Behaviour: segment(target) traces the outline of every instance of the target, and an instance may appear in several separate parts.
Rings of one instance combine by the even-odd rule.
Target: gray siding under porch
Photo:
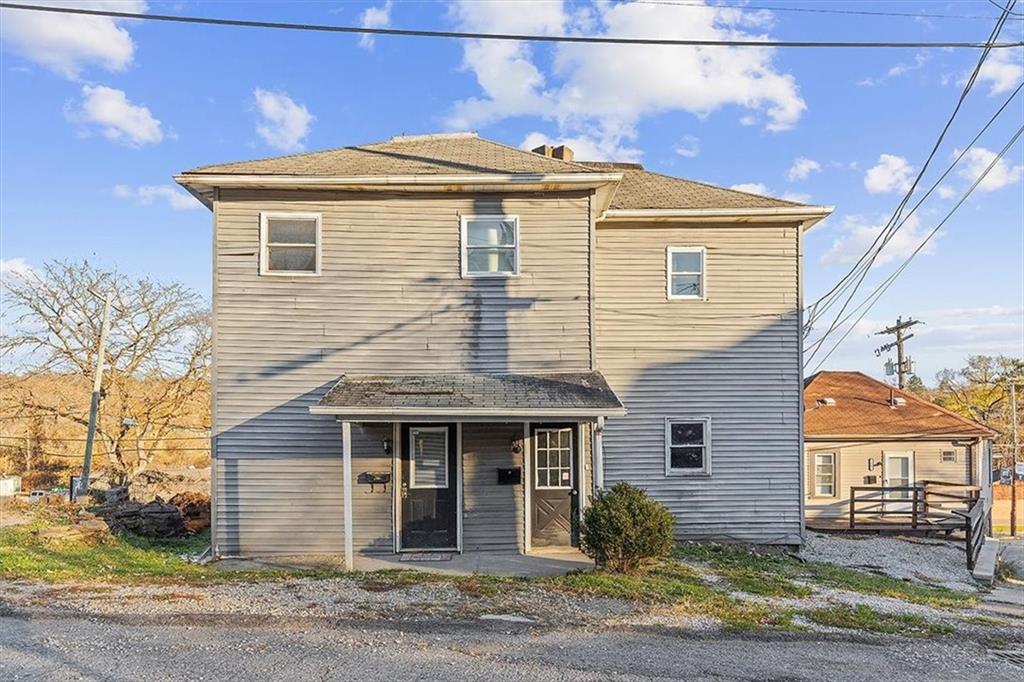
[[[678,537],[770,544],[801,543],[800,432],[802,385],[799,351],[798,227],[794,225],[739,224],[681,225],[664,222],[655,224],[598,224],[595,301],[598,368],[626,406],[627,417],[608,420],[604,437],[605,486],[624,480],[642,487],[676,515]],[[711,424],[711,476],[665,476],[665,419],[708,416]],[[670,246],[702,246],[706,248],[706,300],[668,300],[665,250]]]

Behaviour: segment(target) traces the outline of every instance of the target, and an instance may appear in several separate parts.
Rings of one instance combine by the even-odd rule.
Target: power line
[[[1024,88],[1024,81],[1017,87],[990,118],[976,135],[954,159],[899,223],[895,228],[899,230],[917,210],[924,203],[974,146],[1008,106]],[[806,350],[816,350],[824,341],[827,335],[824,335],[809,345]]]
[[[1009,3],[1009,7],[1005,7],[997,2],[996,0],[988,0],[989,3],[998,8],[1002,11],[1006,11],[1012,16],[1018,18],[1024,18],[1024,13],[1010,11],[1010,7],[1014,4],[1011,2]]]
[[[984,49],[1017,47],[1024,46],[1024,40],[994,44],[965,41],[820,41],[679,39],[657,38],[634,38],[599,36],[548,35],[384,28],[248,20],[176,15],[149,14],[58,6],[43,6],[0,2],[0,8],[41,12],[206,25],[391,36],[532,42],[668,46],[824,48],[917,48]]]
[[[959,15],[923,12],[918,13],[869,10],[857,10],[816,7],[795,7],[754,5],[710,4],[669,0],[634,0],[639,4],[674,6],[685,8],[723,8],[744,11],[760,11],[810,13],[842,15],[855,15],[889,17],[956,19],[970,19],[990,21],[998,17],[988,15]],[[988,1],[1002,11],[1004,8],[993,0]]]
[[[981,55],[957,102],[920,170],[889,220],[848,273],[828,292],[811,306],[811,312],[804,335],[806,336],[814,322],[843,295],[844,291],[850,287],[850,282],[856,279],[848,296],[826,332],[814,346],[807,360],[807,364],[812,361],[826,338],[835,331],[840,319],[863,282],[878,256],[891,239],[906,221],[905,219],[897,224],[906,206],[935,156],[951,126],[973,86],[990,51],[987,47]],[[997,39],[1016,0],[1010,0],[1010,5],[1005,9],[993,28],[986,43],[991,45]],[[835,296],[819,309],[816,307],[833,294]]]
[[[849,335],[867,313],[925,246],[954,214],[980,184],[988,174],[1024,133],[1024,126],[1021,126],[1009,141],[992,160],[971,186],[936,226],[932,229],[921,243],[888,278],[884,281],[856,308],[839,324],[843,324],[861,309],[864,310],[843,335],[815,367],[813,371],[817,371],[822,366]]]

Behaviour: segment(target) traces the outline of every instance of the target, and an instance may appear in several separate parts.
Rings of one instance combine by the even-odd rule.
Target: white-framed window
[[[320,275],[321,265],[321,215],[316,213],[283,213],[269,212],[260,214],[260,275],[315,276]]]
[[[409,429],[409,468],[410,488],[424,489],[425,488],[440,489],[449,488],[449,441],[448,426],[440,427],[418,427]]]
[[[463,277],[513,277],[519,275],[520,267],[519,240],[519,217],[512,215],[477,215],[475,216],[463,216],[461,220],[461,265]]]
[[[693,418],[666,418],[665,423],[665,475],[711,475],[711,427],[710,418],[703,417]]]
[[[836,458],[835,453],[814,453],[814,495],[824,497],[834,497],[836,488]]]
[[[574,487],[572,472],[573,440],[573,428],[538,428],[534,433],[535,469],[535,489],[569,489]]]
[[[943,463],[957,463],[957,452],[954,450],[942,450],[940,454],[940,461]]]
[[[706,252],[704,246],[692,247],[684,247],[668,246],[666,260],[667,295],[670,300],[702,300],[706,298]]]

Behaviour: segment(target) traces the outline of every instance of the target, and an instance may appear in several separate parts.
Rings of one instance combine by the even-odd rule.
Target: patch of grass
[[[999,626],[1008,625],[1007,621],[982,615],[961,616],[960,620],[966,623],[987,626]]]
[[[1011,643],[1009,639],[1003,636],[995,635],[984,638],[983,642],[984,646],[989,649],[1004,649],[1009,647]]]
[[[633,574],[619,574],[603,571],[584,572],[544,579],[544,583],[554,588],[574,593],[649,603],[672,605],[675,611],[695,616],[706,616],[717,619],[732,629],[750,629],[762,627],[792,629],[792,611],[743,601],[722,593],[709,586],[693,568],[674,561],[666,561],[644,571]]]
[[[811,610],[804,613],[807,618],[820,625],[848,629],[855,629],[884,634],[892,634],[913,637],[935,637],[954,633],[956,629],[947,624],[931,622],[920,616],[909,614],[887,614],[879,612],[863,604],[852,607],[839,605]]]
[[[677,547],[675,554],[678,558],[703,562],[731,581],[738,580],[744,585],[757,590],[760,581],[762,591],[754,594],[772,594],[776,596],[800,596],[801,587],[791,581],[798,580],[834,587],[863,594],[891,597],[914,603],[941,608],[957,608],[971,605],[977,602],[977,595],[935,586],[930,586],[822,562],[802,562],[790,556],[755,552],[744,547],[704,543],[683,543]]]

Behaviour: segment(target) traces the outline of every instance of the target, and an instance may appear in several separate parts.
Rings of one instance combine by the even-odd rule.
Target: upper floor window
[[[321,218],[320,214],[304,213],[262,213],[260,231],[260,273],[268,275],[319,275],[321,256],[320,252]]]
[[[675,419],[670,418],[665,420],[665,475],[694,474],[710,474],[710,422],[709,418]]]
[[[706,286],[705,279],[705,247],[667,247],[667,294],[669,299],[705,299]]]
[[[519,272],[519,221],[517,216],[486,215],[482,216],[466,216],[462,218],[462,276],[467,277],[496,277],[517,276]]]

